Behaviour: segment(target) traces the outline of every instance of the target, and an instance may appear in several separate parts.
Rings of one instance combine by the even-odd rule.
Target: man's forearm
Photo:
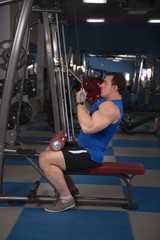
[[[90,111],[87,107],[85,103],[84,102],[84,106],[83,104],[85,110],[89,115]]]
[[[79,104],[78,106],[77,104],[77,114],[79,123],[84,133],[86,130],[86,129],[90,128],[91,124],[91,118],[89,114],[89,111],[84,103],[84,105]]]

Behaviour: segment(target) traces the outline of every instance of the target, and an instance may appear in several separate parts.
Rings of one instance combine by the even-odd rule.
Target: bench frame
[[[132,185],[131,181],[134,176],[139,175],[143,175],[145,171],[145,167],[144,165],[135,163],[136,164],[130,163],[104,163],[105,166],[101,166],[97,168],[86,170],[79,171],[75,172],[65,172],[64,174],[76,175],[105,176],[113,176],[118,177],[124,181],[127,187],[127,197],[125,198],[110,198],[88,197],[75,197],[75,202],[79,205],[83,205],[116,206],[120,206],[125,209],[129,210],[133,210],[137,209],[137,205],[133,204],[132,199]],[[37,163],[31,158],[33,157],[25,156],[26,159],[39,174],[46,179],[47,182],[54,188],[55,192],[55,196],[37,195],[37,191],[39,187],[40,183],[40,181],[36,181],[33,185],[33,186],[28,195],[20,195],[0,194],[0,202],[7,202],[12,205],[21,205],[27,203],[52,203],[57,200],[58,194],[56,190],[52,184],[47,179],[42,171],[39,167]],[[113,173],[111,173],[113,165],[118,166],[118,169],[118,170],[113,169]],[[103,169],[107,165],[111,166],[111,169]],[[128,165],[132,166],[132,167],[128,169]],[[124,171],[124,174],[121,173]],[[119,168],[120,166],[121,168],[120,170]]]
[[[143,164],[139,163],[134,163],[114,162],[105,162],[97,168],[87,169],[75,172],[66,172],[66,174],[76,175],[107,176],[113,176],[118,177],[124,181],[127,187],[127,194],[126,198],[85,198],[79,197],[75,198],[77,204],[86,204],[92,205],[90,204],[97,205],[103,205],[120,206],[125,209],[134,210],[132,209],[137,209],[137,205],[133,204],[132,199],[132,183],[131,181],[134,176],[139,175],[143,175],[145,172],[145,167]]]
[[[137,209],[137,205],[133,204],[132,199],[132,186],[131,179],[136,175],[132,175],[130,176],[126,174],[120,174],[102,173],[84,172],[68,172],[65,174],[76,175],[81,175],[100,176],[114,176],[119,178],[123,180],[125,183],[127,187],[127,197],[125,198],[108,198],[90,197],[75,197],[75,200],[77,204],[82,205],[88,205],[113,206],[120,206],[125,209],[130,210],[132,210]]]

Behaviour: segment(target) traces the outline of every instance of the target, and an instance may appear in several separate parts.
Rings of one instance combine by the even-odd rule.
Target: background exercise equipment
[[[20,113],[20,124],[25,124],[29,122],[30,121],[31,121],[33,115],[33,111],[31,105],[29,103],[22,101]],[[14,102],[11,106],[10,113],[16,120],[17,117],[19,102],[20,101],[18,101]]]
[[[132,130],[141,125],[153,119],[155,119],[155,129],[154,131],[150,131],[152,133],[157,133],[159,132],[158,121],[158,117],[160,116],[160,112],[154,112],[145,117],[141,117],[140,119],[136,120],[134,120],[129,116],[125,114],[123,116],[121,122],[119,126],[119,128],[123,130],[125,133],[130,135],[131,134],[136,133],[135,131],[133,132]],[[148,134],[150,132],[148,131],[147,131]]]
[[[24,37],[28,22],[31,9],[32,8],[33,0],[29,0],[27,1],[23,1],[22,3],[21,10],[18,21],[16,30],[13,41],[8,64],[6,73],[5,82],[3,90],[0,113],[0,123],[1,121],[0,130],[1,134],[0,135],[0,147],[1,145],[0,152],[0,194],[2,194],[3,173],[4,157],[4,151],[6,143],[6,131],[8,126],[9,112],[10,107],[11,103],[13,89],[14,85],[14,81],[16,77],[17,69],[21,63],[19,60],[21,53],[22,46]],[[6,63],[4,62],[1,67],[6,66]]]
[[[4,84],[5,80],[6,79],[0,79],[0,99],[2,97]],[[13,99],[16,95],[18,90],[17,88],[17,84],[14,84],[12,96]]]
[[[23,95],[28,95],[32,90],[32,84],[30,80],[29,79],[25,79],[23,86]],[[20,95],[21,91],[21,85],[22,79],[20,79],[17,83],[17,91]]]
[[[12,41],[10,40],[4,40],[4,41],[0,43],[0,50],[2,50],[2,51],[0,55],[0,68],[1,68],[6,71],[7,70],[7,66],[10,58],[12,45]],[[25,63],[27,59],[27,55],[25,50],[24,47],[22,47],[20,53],[20,57],[19,57],[17,69],[19,69],[24,66]]]

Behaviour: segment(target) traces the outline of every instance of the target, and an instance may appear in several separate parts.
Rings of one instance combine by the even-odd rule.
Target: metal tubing
[[[86,205],[84,204],[89,205],[93,205],[106,206],[104,205],[111,206],[119,206],[124,205],[128,203],[128,200],[124,198],[125,199],[121,198],[104,198],[88,197],[76,197],[75,200],[76,203]]]
[[[60,35],[59,30],[58,15],[57,13],[55,14],[56,18],[57,34],[58,43],[59,49],[59,56],[60,60],[61,72],[62,86],[64,98],[64,108],[65,114],[66,126],[67,138],[69,142],[70,139],[69,123],[68,114],[67,106],[66,95],[65,85],[64,76],[64,69],[62,56],[61,49]]]
[[[4,202],[15,201],[18,203],[18,201],[22,202],[35,203],[43,203],[47,202],[52,203],[57,200],[56,199],[55,197],[45,196],[42,195],[42,196],[37,195],[36,198],[29,199],[27,195],[26,196],[24,195],[10,195],[6,194],[8,195],[0,195],[0,202]]]
[[[57,35],[56,31],[57,33],[56,25],[52,23],[51,25],[52,39],[53,48],[54,54],[54,63],[56,70],[56,74],[55,72],[57,87],[57,92],[59,111],[60,116],[61,130],[66,133],[66,125],[65,121],[64,104],[63,97],[62,86],[62,82],[61,77],[59,64],[60,64],[59,56],[58,52]]]
[[[18,135],[19,134],[20,128],[20,117],[22,104],[23,94],[25,79],[26,75],[27,61],[27,59],[23,67],[24,69],[22,76],[21,85],[19,97],[18,109],[17,114],[16,131]],[[27,54],[28,54],[29,48],[30,37],[31,31],[33,26],[37,24],[37,22],[33,22],[28,28],[27,34],[26,49],[25,47],[26,53]]]
[[[58,107],[57,97],[56,86],[55,71],[53,65],[53,54],[51,41],[50,30],[48,19],[48,12],[43,12],[43,20],[45,36],[46,45],[47,59],[49,74],[49,78],[51,90],[51,96],[52,104],[53,114],[54,124],[55,132],[59,132],[60,130],[60,121]]]
[[[137,89],[137,97],[138,99],[138,95],[140,88],[140,80],[142,72],[142,71],[144,60],[143,56],[142,56],[140,64],[139,72],[138,76]]]
[[[89,174],[86,172],[87,173],[83,172],[69,172],[65,174],[76,175],[87,175],[102,176],[115,176],[121,178],[126,183],[127,187],[127,199],[126,197],[127,204],[124,205],[127,205],[130,209],[133,205],[132,200],[132,185],[131,181],[132,177],[127,176],[129,175],[123,174],[112,174],[98,173],[100,174],[92,173]]]
[[[69,77],[68,64],[67,60],[66,47],[65,40],[64,29],[64,25],[62,25],[62,36],[63,40],[64,54],[65,61],[66,71],[66,77],[67,81],[68,95],[69,105],[71,120],[71,125],[72,137],[74,141],[75,139],[74,127],[73,116],[72,106],[71,97],[71,91]]]
[[[10,4],[21,1],[22,0],[0,0],[0,6],[1,6],[5,5]]]
[[[120,178],[124,180],[127,186],[127,194],[128,204],[126,205],[131,206],[133,205],[132,200],[132,187],[131,178],[127,175],[119,175]]]
[[[55,188],[53,184],[47,179],[43,172],[38,165],[31,157],[27,156],[24,157],[28,160],[28,161],[40,175],[54,188]]]
[[[42,9],[36,8],[32,8],[31,11],[34,12],[45,12],[49,13],[47,12],[52,13],[61,13],[62,11],[62,9],[57,9],[59,8],[55,9]]]
[[[69,68],[69,72],[81,85],[82,83],[82,82],[74,72],[70,69]]]
[[[34,0],[30,0],[26,1],[24,0],[22,6],[16,32],[14,38],[11,52],[10,59],[8,64],[8,68],[6,73],[6,77],[3,92],[1,105],[0,116],[0,124],[1,122],[0,129],[0,180],[0,194],[2,191],[3,172],[4,154],[5,142],[6,132],[9,114],[9,111],[11,102],[14,83],[15,76],[16,76],[18,61],[20,54],[21,46],[22,48],[23,39],[26,29],[30,13],[31,8]]]
[[[87,197],[77,197],[75,198],[75,202],[76,204],[85,205],[90,205],[97,206],[95,205],[104,206],[122,206],[128,203],[129,202],[125,199],[119,198],[105,198]],[[18,201],[28,203],[53,203],[57,199],[56,197],[40,195],[36,195],[35,198],[30,198],[29,196],[21,195],[0,195],[0,202],[4,202],[15,201],[18,203]]]

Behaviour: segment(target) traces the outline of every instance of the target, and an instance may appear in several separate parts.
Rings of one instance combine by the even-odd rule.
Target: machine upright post
[[[24,0],[22,4],[19,20],[18,22],[16,31],[14,37],[11,53],[6,74],[5,83],[4,85],[2,99],[0,113],[0,143],[0,194],[2,194],[2,187],[3,175],[4,155],[5,143],[7,126],[8,122],[9,113],[13,90],[15,77],[16,75],[18,63],[19,58],[24,36],[28,22],[29,17],[33,2],[33,0],[28,0],[26,1]]]
[[[65,37],[64,30],[64,26],[62,23],[62,34],[63,42],[64,52],[64,56],[66,71],[66,76],[67,82],[68,94],[69,106],[71,121],[71,125],[72,137],[74,141],[75,139],[75,134],[74,130],[73,115],[72,106],[71,95],[71,91],[69,77],[69,72],[67,58],[66,50]]]
[[[56,19],[57,35],[58,44],[59,48],[59,52],[60,66],[61,73],[62,85],[64,100],[64,109],[65,115],[66,125],[66,129],[68,141],[70,141],[70,137],[69,124],[68,112],[67,107],[66,94],[64,75],[64,68],[62,56],[61,45],[60,37],[59,26],[58,14],[56,13],[55,15]]]
[[[57,95],[56,86],[57,88],[56,83],[55,72],[53,64],[53,53],[51,41],[50,29],[48,16],[48,12],[44,12],[42,13],[43,19],[44,29],[45,35],[46,47],[47,57],[47,61],[49,73],[49,78],[51,90],[51,96],[52,104],[53,114],[54,124],[55,132],[61,131],[60,130],[60,122],[58,106]]]
[[[55,72],[57,87],[57,91],[58,103],[60,116],[61,128],[62,128],[61,130],[66,133],[66,125],[65,118],[64,105],[64,101],[62,87],[62,81],[60,71],[61,71],[60,66],[60,60],[58,48],[57,37],[57,30],[56,25],[55,23],[51,23],[51,25],[52,41],[54,56],[53,55],[54,60]]]

